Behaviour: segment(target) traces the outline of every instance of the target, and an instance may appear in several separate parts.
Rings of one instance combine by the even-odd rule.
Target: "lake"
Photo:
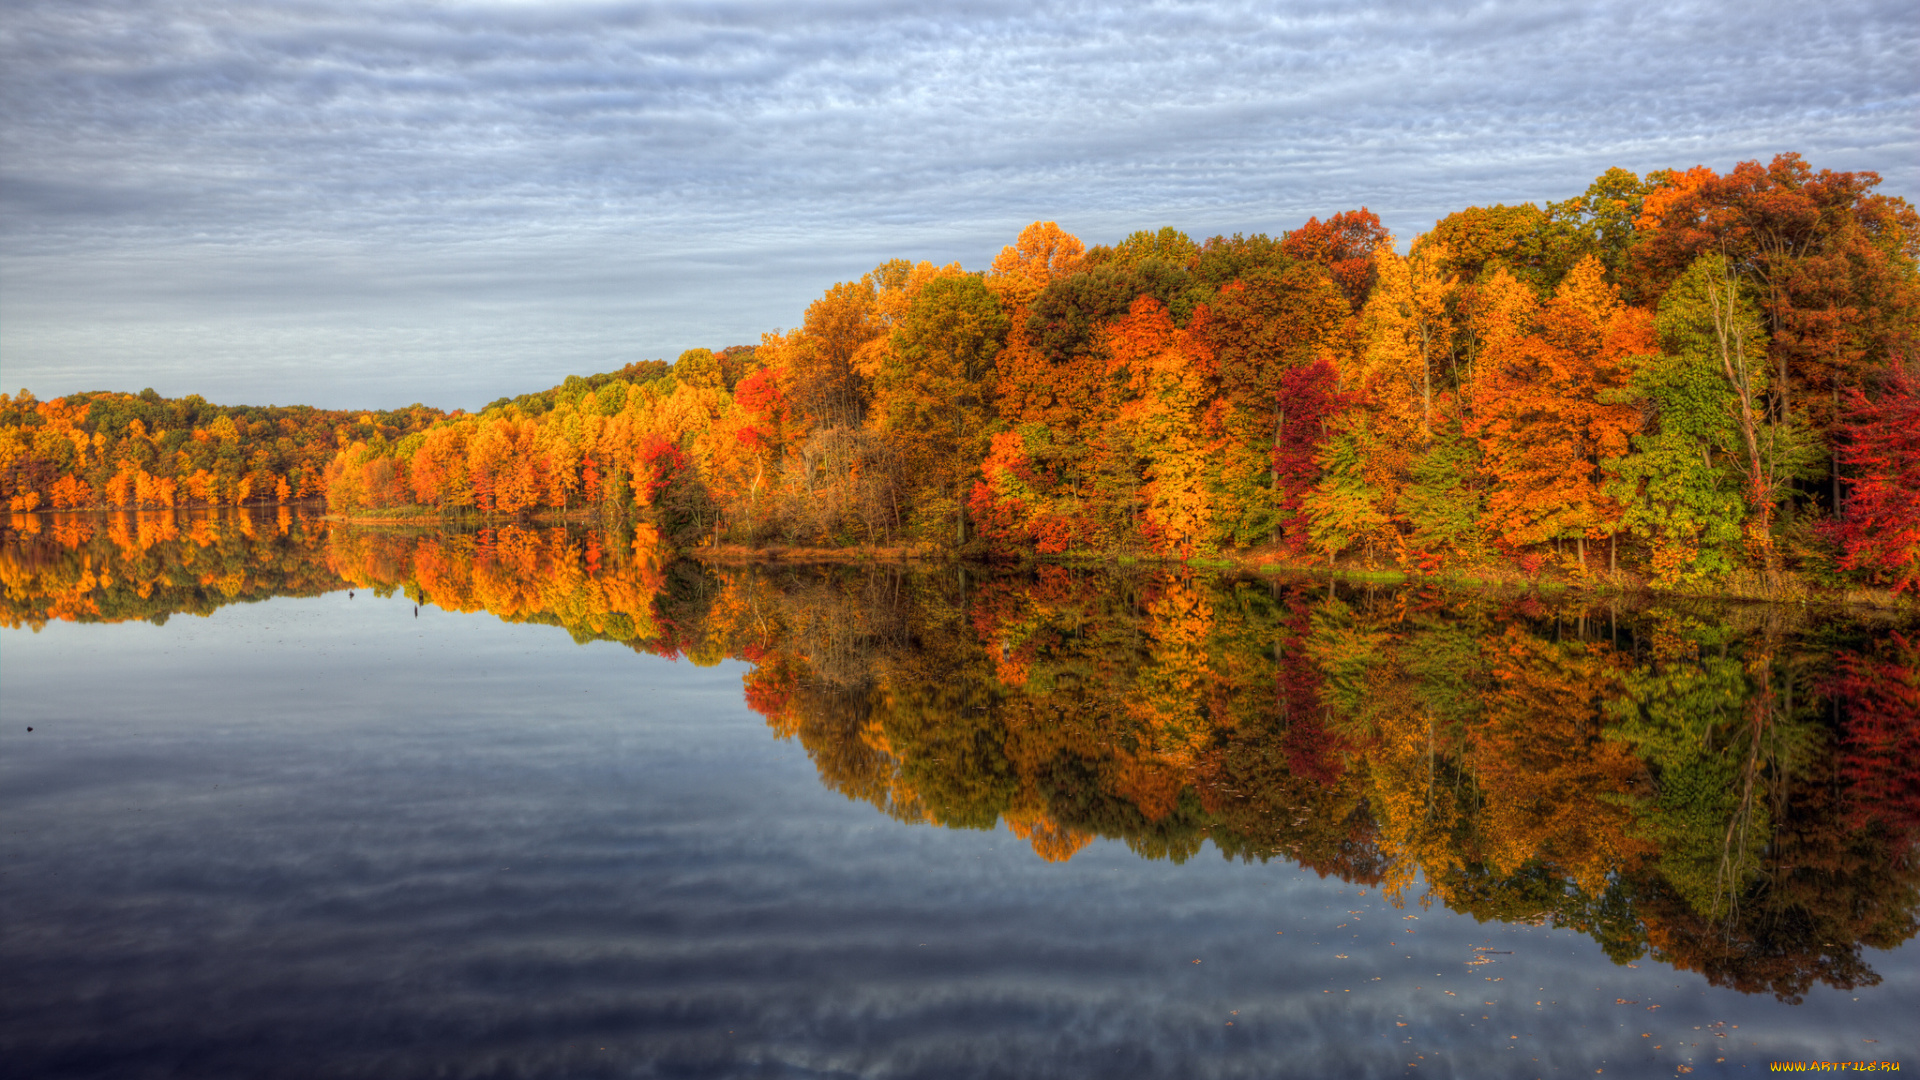
[[[1753,1076],[1775,1061],[1919,1062],[1920,637],[1910,619],[1758,605],[1465,593],[1159,567],[720,566],[667,558],[644,529],[532,528],[405,533],[349,529],[287,511],[220,515],[15,516],[0,541],[0,1062],[15,1076],[720,1077]]]

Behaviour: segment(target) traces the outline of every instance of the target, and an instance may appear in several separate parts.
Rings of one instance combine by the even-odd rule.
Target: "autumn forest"
[[[1870,173],[1834,173],[1787,154],[1727,171],[1609,172],[1562,202],[1468,207],[1400,243],[1364,208],[1312,219],[1280,236],[1217,236],[1200,243],[1169,227],[1090,247],[1049,221],[1032,224],[982,272],[899,259],[826,290],[794,328],[742,345],[581,377],[468,414],[418,407],[382,413],[235,407],[145,393],[0,397],[0,493],[12,510],[206,507],[323,499],[335,514],[366,518],[633,520],[679,547],[860,546],[969,558],[1250,558],[1282,565],[1603,580],[1630,587],[1775,596],[1920,584],[1920,219]]]

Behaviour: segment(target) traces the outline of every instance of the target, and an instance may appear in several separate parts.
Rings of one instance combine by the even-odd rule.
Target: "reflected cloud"
[[[664,561],[645,534],[533,527],[394,535],[284,514],[20,515],[0,537],[9,721],[0,762],[0,908],[1,1054],[35,1075],[129,1072],[428,1075],[696,1073],[1186,1075],[1388,1075],[1420,1068],[1497,1077],[1856,1055],[1863,1035],[1898,1057],[1913,984],[1915,792],[1902,774],[1920,663],[1907,630],[1750,606],[1562,602],[1186,574],[716,566]]]
[[[0,556],[9,626],[164,619],[171,610],[205,614],[226,602],[353,588],[441,609],[564,628],[578,644],[602,640],[703,667],[744,659],[743,698],[778,738],[798,740],[825,785],[907,824],[1009,832],[1047,863],[1067,863],[1104,837],[1145,858],[1185,863],[1210,845],[1230,861],[1291,863],[1403,902],[1439,903],[1480,920],[1577,930],[1621,964],[1646,958],[1703,974],[1713,984],[1796,1000],[1820,984],[1849,989],[1880,981],[1863,950],[1898,947],[1920,929],[1920,879],[1912,873],[1920,792],[1893,767],[1920,737],[1911,708],[1920,678],[1920,644],[1909,628],[1813,621],[1800,609],[1450,594],[1426,589],[1350,590],[1319,582],[1214,578],[1172,569],[1121,576],[1044,567],[1031,575],[713,567],[667,560],[653,531],[516,526],[414,535],[318,525],[284,510],[266,515],[19,515]]]

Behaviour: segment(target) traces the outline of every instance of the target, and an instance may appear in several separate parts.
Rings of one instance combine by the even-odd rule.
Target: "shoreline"
[[[1255,576],[1317,577],[1348,583],[1387,586],[1435,586],[1447,589],[1555,595],[1567,594],[1674,601],[1733,602],[1920,615],[1920,596],[1903,596],[1884,588],[1853,586],[1838,590],[1822,589],[1790,576],[1778,591],[1769,591],[1752,574],[1742,574],[1716,588],[1658,588],[1639,574],[1565,571],[1529,574],[1514,565],[1478,563],[1434,574],[1358,561],[1333,564],[1270,548],[1183,558],[1139,553],[1066,552],[1002,560],[921,543],[865,544],[842,546],[726,543],[673,549],[676,556],[715,566],[770,564],[794,566],[884,564],[919,566],[953,563],[1008,569],[1041,565],[1116,570],[1172,567]],[[516,525],[538,527],[597,525],[605,520],[597,508],[507,516],[439,512],[349,514],[317,513],[319,521],[356,528],[459,529]],[[260,511],[285,508],[323,509],[324,502],[300,500],[227,506],[152,508],[127,507],[35,509],[32,515],[195,514],[224,511]]]
[[[1206,572],[1228,572],[1251,577],[1279,575],[1325,578],[1349,584],[1392,586],[1435,586],[1451,590],[1552,595],[1576,594],[1604,598],[1643,599],[1671,602],[1697,601],[1873,611],[1920,616],[1920,596],[1904,597],[1887,590],[1856,587],[1838,593],[1816,589],[1796,581],[1785,595],[1769,595],[1757,588],[1732,587],[1709,590],[1660,589],[1635,575],[1618,573],[1587,578],[1528,576],[1517,569],[1481,564],[1450,572],[1425,574],[1396,568],[1302,561],[1268,549],[1187,559],[1145,555],[1104,555],[1065,553],[1010,560],[983,559],[930,550],[904,551],[909,545],[831,548],[777,545],[755,548],[742,545],[681,549],[676,554],[705,564],[731,566],[775,563],[784,565],[886,563],[910,564],[955,563],[1006,569],[1034,566],[1059,566],[1113,571],[1178,566]]]

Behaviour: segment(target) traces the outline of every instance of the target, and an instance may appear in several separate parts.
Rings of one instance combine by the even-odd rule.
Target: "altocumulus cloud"
[[[1463,204],[1564,198],[1610,165],[1646,170],[1802,151],[1816,166],[1878,170],[1891,194],[1915,195],[1920,23],[1908,2],[1639,4],[1526,2],[1374,4],[770,3],[547,4],[159,3],[19,0],[0,14],[0,354],[7,382],[47,395],[85,388],[157,389],[230,401],[467,406],[642,357],[741,342],[795,321],[818,290],[895,255],[982,265],[1029,220],[1052,218],[1094,242],[1169,223],[1193,232],[1280,231],[1316,214],[1368,204],[1404,239]]]

